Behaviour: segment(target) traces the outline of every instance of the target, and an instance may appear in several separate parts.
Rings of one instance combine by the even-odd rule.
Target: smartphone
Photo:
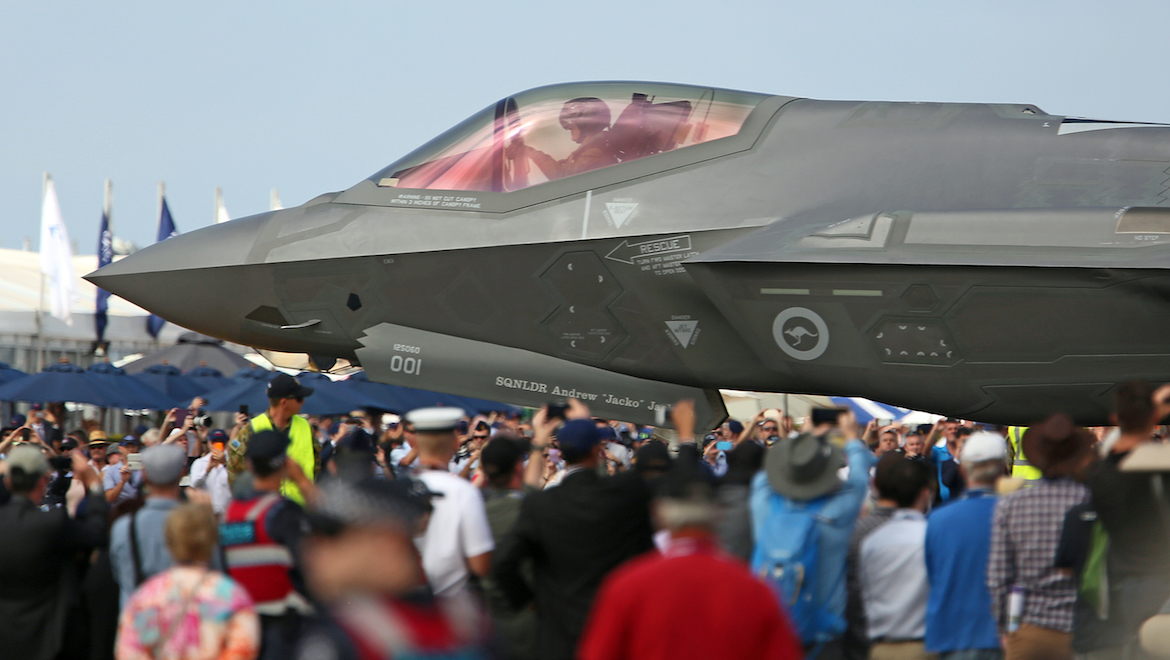
[[[217,441],[212,443],[213,449],[221,453],[224,451],[225,445],[223,441]]]
[[[565,420],[568,407],[568,402],[548,402],[547,407],[548,412],[547,415],[548,419],[558,419]]]
[[[811,411],[811,420],[814,425],[829,424],[836,424],[840,416],[845,410],[837,408],[830,408],[814,407]]]
[[[132,471],[139,471],[143,469],[142,459],[141,454],[136,453],[127,455],[126,460],[127,468]]]
[[[182,410],[178,410],[175,416],[174,427],[177,428],[181,428],[184,424],[187,417],[189,413],[189,411],[185,409],[180,409]]]
[[[723,451],[730,451],[734,444],[730,441],[719,441],[715,443],[717,449]]]
[[[249,408],[248,404],[241,404],[239,407],[239,413],[245,415],[245,416],[249,415]]]
[[[561,457],[559,449],[555,448],[550,448],[549,451],[548,460],[549,462],[558,466],[561,464]]]
[[[878,418],[876,421],[877,426],[880,428],[884,427],[889,426],[893,423],[893,418]]]
[[[30,442],[31,434],[31,429],[27,427],[24,427],[21,434],[22,442]]]

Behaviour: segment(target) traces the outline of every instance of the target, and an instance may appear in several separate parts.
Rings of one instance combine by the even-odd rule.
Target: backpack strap
[[[130,514],[129,529],[129,536],[131,555],[134,572],[135,586],[140,586],[145,580],[145,576],[141,560],[141,554],[138,541],[136,522],[136,517],[137,511]]]

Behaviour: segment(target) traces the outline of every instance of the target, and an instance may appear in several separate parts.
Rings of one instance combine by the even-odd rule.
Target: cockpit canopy
[[[751,111],[766,96],[737,91],[667,84],[622,82],[618,83],[581,83],[543,87],[500,100],[371,177],[378,186],[415,189],[508,192],[737,134]]]

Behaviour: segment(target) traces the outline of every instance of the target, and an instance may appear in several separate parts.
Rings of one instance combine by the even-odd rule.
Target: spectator
[[[807,651],[818,649],[817,658],[831,660],[843,657],[842,635],[845,629],[845,565],[853,528],[868,491],[869,472],[874,460],[872,453],[860,439],[853,414],[847,411],[839,415],[839,431],[828,424],[821,424],[792,440],[776,444],[765,453],[764,471],[753,480],[751,504],[756,545],[752,565],[755,573],[770,566],[779,571],[785,567],[772,561],[778,551],[797,548],[816,555],[816,571],[803,580],[802,589],[806,588],[812,597],[804,601],[810,617],[802,620],[797,613],[791,618]],[[797,540],[789,523],[799,522],[808,533]],[[844,451],[827,438],[831,434],[838,439],[848,438]],[[843,483],[838,475],[848,455],[848,478]],[[813,540],[816,546],[805,549],[804,540]]]
[[[0,615],[0,642],[3,656],[23,660],[47,660],[57,657],[66,636],[66,615],[74,606],[80,587],[79,553],[86,554],[105,543],[108,508],[96,474],[79,453],[69,457],[73,474],[84,485],[88,494],[76,517],[70,517],[65,508],[40,509],[51,468],[42,450],[32,445],[14,447],[6,456],[4,482],[12,498],[0,507]]]
[[[860,550],[862,542],[877,528],[889,521],[898,507],[898,494],[901,487],[900,474],[895,468],[908,458],[903,452],[888,452],[879,459],[874,470],[873,489],[876,493],[875,505],[857,521],[850,539],[846,565],[846,615],[847,629],[843,638],[845,657],[851,660],[865,660],[869,657],[870,643],[867,631],[866,614],[861,590],[860,575]]]
[[[225,463],[225,452],[228,436],[226,432],[217,428],[208,435],[210,450],[191,464],[190,471],[190,483],[192,488],[204,490],[210,494],[212,508],[218,516],[224,515],[231,498],[231,490]]]
[[[659,526],[669,531],[669,546],[664,553],[651,553],[629,561],[607,577],[599,592],[579,650],[579,660],[609,660],[615,658],[670,660],[682,658],[719,658],[723,660],[796,660],[802,656],[801,646],[773,594],[750,573],[742,563],[719,552],[714,531],[718,509],[713,485],[697,466],[697,452],[688,460],[681,455],[664,479],[654,502],[654,517]],[[702,625],[678,625],[694,616],[695,603],[703,604]]]
[[[641,477],[652,482],[663,475],[670,469],[672,461],[667,445],[658,439],[643,441],[634,454],[633,463],[633,470]]]
[[[214,512],[208,507],[195,504],[183,504],[167,515],[164,534],[169,552],[174,559],[174,566],[145,582],[130,598],[123,610],[120,620],[116,654],[118,660],[168,660],[173,658],[188,660],[250,660],[258,656],[260,636],[258,618],[247,592],[227,576],[208,567],[217,542],[217,525]]]
[[[886,465],[895,486],[892,495],[897,508],[886,522],[873,529],[861,543],[859,553],[859,578],[872,660],[924,660],[929,657],[925,649],[926,611],[929,589],[924,551],[927,522],[925,514],[934,498],[933,469],[928,463],[898,456]]]
[[[494,543],[499,546],[518,518],[523,498],[538,491],[544,472],[543,449],[550,444],[557,421],[547,422],[547,408],[538,412],[534,418],[534,437],[531,443],[508,432],[498,433],[489,440],[480,455],[486,482],[483,492],[486,511]],[[513,660],[534,659],[539,657],[536,651],[536,614],[529,608],[513,609],[500,590],[489,577],[483,583],[487,603],[508,658]],[[531,565],[526,572],[531,578]],[[529,464],[523,463],[527,455]]]
[[[1070,477],[1091,458],[1092,434],[1078,427],[1064,414],[1058,414],[1029,429],[1022,438],[1023,452],[1030,464],[1041,471],[1042,477],[1031,487],[1003,497],[997,503],[993,520],[988,576],[993,608],[1000,633],[1005,635],[1005,651],[1008,658],[1072,659],[1071,633],[1076,587],[1073,578],[1053,565],[1066,513],[1074,506],[1088,501],[1089,491]],[[1020,628],[1014,631],[1008,630],[1009,596],[1014,588],[1022,591],[1023,605]]]
[[[457,658],[464,660],[485,659],[485,620],[467,597],[437,598],[427,587],[420,555],[413,540],[421,533],[431,494],[421,482],[406,478],[395,480],[367,479],[354,484],[338,479],[323,484],[318,506],[313,515],[313,534],[306,539],[304,555],[313,590],[328,607],[328,615],[317,618],[292,657],[298,660],[381,658]]]
[[[1167,493],[1155,492],[1151,472],[1122,472],[1119,466],[1136,449],[1149,441],[1159,421],[1170,412],[1170,385],[1156,389],[1143,381],[1121,384],[1115,395],[1113,416],[1120,429],[1120,435],[1106,455],[1089,469],[1086,482],[1092,494],[1093,506],[1109,537],[1108,558],[1111,609],[1108,626],[1129,647],[1135,647],[1138,629],[1144,621],[1158,612],[1170,596],[1170,520],[1166,519]]]
[[[313,388],[303,386],[294,377],[284,374],[279,374],[269,381],[267,388],[268,410],[255,418],[240,430],[229,445],[227,467],[233,487],[235,479],[246,472],[247,445],[251,436],[261,431],[274,430],[285,434],[289,439],[289,455],[300,467],[305,476],[311,481],[316,478],[320,466],[319,447],[313,438],[312,429],[307,420],[298,415],[305,399],[313,393]],[[281,485],[281,493],[301,505],[305,505],[305,496],[293,481],[289,480]]]
[[[909,457],[922,456],[924,452],[925,442],[922,435],[918,433],[911,433],[906,436],[903,447],[905,454]]]
[[[487,576],[491,566],[491,555],[494,544],[480,491],[467,481],[450,472],[450,463],[459,442],[454,430],[463,415],[462,409],[446,407],[417,409],[406,416],[415,429],[421,469],[418,478],[430,491],[442,496],[433,503],[433,510],[425,533],[419,540],[419,547],[428,580],[436,596],[463,597],[467,591],[470,575]]]
[[[228,574],[248,592],[260,617],[261,631],[261,658],[268,660],[283,660],[290,655],[302,630],[306,616],[312,613],[301,567],[300,541],[308,529],[308,521],[302,508],[297,502],[281,495],[283,484],[292,480],[297,486],[297,491],[311,500],[315,497],[315,487],[288,453],[289,441],[284,434],[271,430],[258,431],[249,438],[245,459],[252,478],[252,491],[245,497],[232,500],[226,511],[220,534]]]
[[[881,458],[884,454],[898,449],[901,444],[901,439],[897,430],[892,428],[886,428],[880,432],[877,446],[874,450],[875,457]]]
[[[120,602],[123,610],[133,592],[148,579],[170,567],[172,562],[164,537],[165,521],[170,512],[179,505],[180,485],[186,464],[186,454],[176,445],[150,447],[142,453],[142,478],[149,494],[141,509],[116,521],[111,529],[110,542],[111,566],[121,592]]]
[[[622,562],[653,548],[648,485],[634,472],[624,472],[608,478],[596,473],[601,459],[600,435],[583,404],[571,399],[567,420],[556,437],[567,468],[559,486],[530,495],[522,501],[518,520],[497,551],[493,578],[515,608],[522,608],[535,599],[539,656],[546,660],[566,660],[573,658],[594,598],[603,578]],[[673,412],[680,421],[690,415],[685,431],[675,421],[681,436],[693,433],[693,409],[684,405],[675,407]],[[534,576],[531,588],[521,573],[525,560],[533,561]]]
[[[123,458],[119,463],[109,465],[102,472],[105,495],[108,502],[115,505],[137,499],[143,486],[143,476],[141,470],[132,469],[130,457],[139,453],[141,443],[133,436],[125,436],[120,444]]]
[[[970,434],[961,448],[961,469],[966,478],[966,488],[960,496],[932,513],[928,520],[926,535],[926,566],[930,584],[930,592],[926,615],[926,651],[940,654],[940,660],[1001,660],[1003,653],[992,612],[991,595],[986,585],[992,523],[996,503],[995,486],[998,480],[1007,474],[1007,447],[1001,435],[987,432]]]
[[[727,453],[728,470],[720,481],[716,491],[716,497],[719,504],[720,514],[715,523],[718,538],[725,550],[746,563],[750,563],[753,546],[750,503],[750,483],[763,466],[764,446],[758,442],[747,441],[740,443]],[[776,424],[772,419],[766,424]]]
[[[106,465],[106,456],[109,443],[108,438],[105,432],[100,430],[95,430],[89,434],[88,444],[89,460],[90,466],[99,474]]]

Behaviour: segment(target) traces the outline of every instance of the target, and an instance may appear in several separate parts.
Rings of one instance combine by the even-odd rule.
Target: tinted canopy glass
[[[766,96],[720,89],[649,83],[583,83],[540,88],[501,100],[371,177],[379,186],[418,189],[508,192],[737,134],[752,109]]]

